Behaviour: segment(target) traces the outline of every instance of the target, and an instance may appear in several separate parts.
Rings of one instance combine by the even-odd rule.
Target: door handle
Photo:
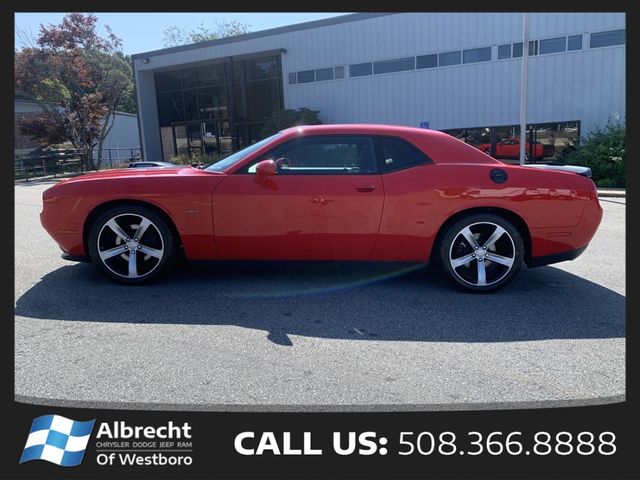
[[[361,192],[371,192],[375,190],[375,185],[361,185],[355,187],[356,189],[357,190]]]

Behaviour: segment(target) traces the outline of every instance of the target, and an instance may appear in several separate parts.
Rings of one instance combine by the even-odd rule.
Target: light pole
[[[527,96],[528,67],[529,45],[529,15],[525,12],[523,15],[523,31],[522,54],[522,68],[520,110],[520,142],[519,161],[520,165],[525,165],[526,134],[526,118]]]

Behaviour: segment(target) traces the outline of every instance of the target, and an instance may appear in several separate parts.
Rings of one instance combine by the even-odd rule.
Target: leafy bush
[[[288,109],[273,112],[266,120],[262,133],[263,138],[265,138],[289,127],[304,125],[318,125],[322,123],[319,116],[320,112],[303,107],[296,110]]]
[[[625,187],[626,181],[625,168],[626,152],[625,148],[626,128],[624,122],[617,119],[615,123],[608,121],[604,128],[598,127],[582,140],[580,145],[565,150],[559,160],[565,164],[586,166],[591,168],[594,182],[600,187]]]

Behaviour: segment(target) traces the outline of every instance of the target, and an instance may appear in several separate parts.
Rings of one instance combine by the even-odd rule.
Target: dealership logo
[[[73,420],[57,415],[45,415],[34,419],[19,463],[35,460],[44,460],[65,467],[73,467],[81,464],[95,421],[91,420],[82,422]]]

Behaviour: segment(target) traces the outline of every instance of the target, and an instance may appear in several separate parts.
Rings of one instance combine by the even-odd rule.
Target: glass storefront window
[[[169,71],[167,72],[160,72],[155,74],[155,82],[156,92],[165,92],[174,90],[178,90],[182,88],[182,80],[180,71]]]
[[[283,108],[282,79],[280,55],[273,55],[256,58],[235,58],[213,64],[155,73],[155,77],[159,122],[162,133],[163,156],[168,159],[173,155],[229,154],[243,143],[250,144],[261,139],[265,118],[273,112]],[[233,105],[235,111],[229,111]]]
[[[279,63],[278,59],[270,57],[266,58],[251,60],[245,60],[245,70],[247,81],[255,80],[272,79],[280,77],[279,67]]]
[[[215,85],[222,85],[226,84],[226,64],[216,64],[197,68],[197,82],[198,86]]]
[[[537,124],[531,127],[534,142],[541,144],[543,146],[541,155],[543,160],[557,160],[562,154],[564,150],[571,147],[579,142],[579,122],[561,122],[559,123],[553,123]]]
[[[196,89],[190,89],[184,91],[184,96],[185,114],[186,120],[198,120],[199,116],[198,97]]]
[[[183,86],[184,89],[194,88],[197,86],[196,77],[196,73],[195,69],[187,69],[182,72]]]
[[[531,124],[527,126],[527,142],[525,147],[526,163],[532,163],[538,162],[553,163],[559,161],[564,150],[578,143],[580,134],[580,122],[575,121],[571,122],[557,122],[537,124]],[[518,124],[508,126],[499,126],[443,130],[445,132],[473,146],[497,159],[509,163],[518,163],[520,153],[520,129]]]
[[[175,92],[161,93],[157,94],[158,112],[160,126],[165,126],[175,122],[180,122],[185,120],[184,105],[183,100],[182,91],[173,91]]]
[[[228,116],[228,107],[227,90],[225,86],[217,86],[213,87],[203,87],[199,89],[199,108],[200,112],[199,119],[207,119],[224,117]]]
[[[263,118],[272,113],[274,109],[274,105],[278,105],[279,99],[280,85],[271,81],[261,81],[247,83],[248,111],[249,117],[253,119],[258,119]]]

